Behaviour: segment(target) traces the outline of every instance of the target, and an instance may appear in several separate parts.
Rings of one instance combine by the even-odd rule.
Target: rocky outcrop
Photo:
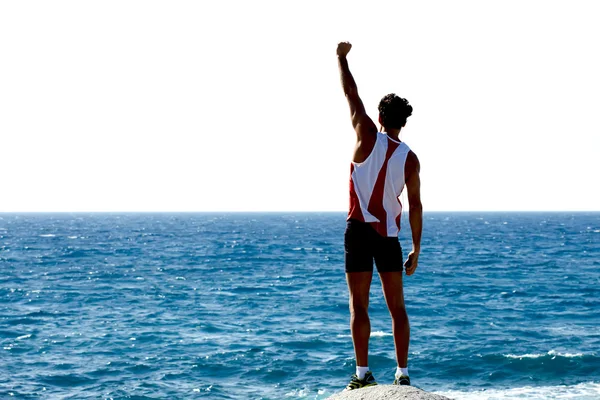
[[[412,386],[382,385],[378,385],[365,388],[342,392],[329,397],[327,400],[409,400],[452,400],[446,397],[426,392],[422,390]]]

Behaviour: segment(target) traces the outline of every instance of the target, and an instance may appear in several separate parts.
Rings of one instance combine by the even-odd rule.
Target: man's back
[[[376,142],[367,158],[361,163],[352,162],[351,169],[350,200],[350,211],[348,217],[364,222],[371,223],[380,235],[390,237],[397,236],[400,228],[400,219],[402,207],[399,197],[405,187],[405,162],[410,149],[406,144],[393,139],[382,132],[378,132]]]

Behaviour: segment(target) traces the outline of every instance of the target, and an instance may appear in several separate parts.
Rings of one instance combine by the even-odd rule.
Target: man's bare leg
[[[404,303],[402,271],[396,272],[386,272],[380,273],[384,295],[392,320],[394,341],[398,366],[400,368],[407,368],[410,333],[410,329],[409,322]]]
[[[369,294],[372,277],[373,272],[353,272],[346,274],[349,291],[349,304],[351,316],[351,321],[350,321],[352,337],[355,353],[357,366],[365,367],[368,366],[368,347],[371,328],[368,314]]]

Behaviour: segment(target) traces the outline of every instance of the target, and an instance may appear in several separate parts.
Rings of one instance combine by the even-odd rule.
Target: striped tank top
[[[384,133],[378,131],[376,142],[371,152],[365,161],[361,163],[352,162],[351,166],[350,189],[350,210],[347,219],[354,219],[364,222],[370,223],[381,236],[393,237],[398,235],[400,228],[400,221],[402,206],[399,197],[405,185],[404,167],[410,149],[405,143],[394,140]]]

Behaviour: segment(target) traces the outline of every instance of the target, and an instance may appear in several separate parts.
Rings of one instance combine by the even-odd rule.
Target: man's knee
[[[389,310],[392,318],[394,322],[399,323],[408,323],[408,316],[406,310],[404,306],[394,306],[396,307],[391,307]]]
[[[359,317],[368,316],[368,304],[363,301],[359,301],[356,299],[351,299],[349,303],[349,306],[351,315],[355,317]]]

